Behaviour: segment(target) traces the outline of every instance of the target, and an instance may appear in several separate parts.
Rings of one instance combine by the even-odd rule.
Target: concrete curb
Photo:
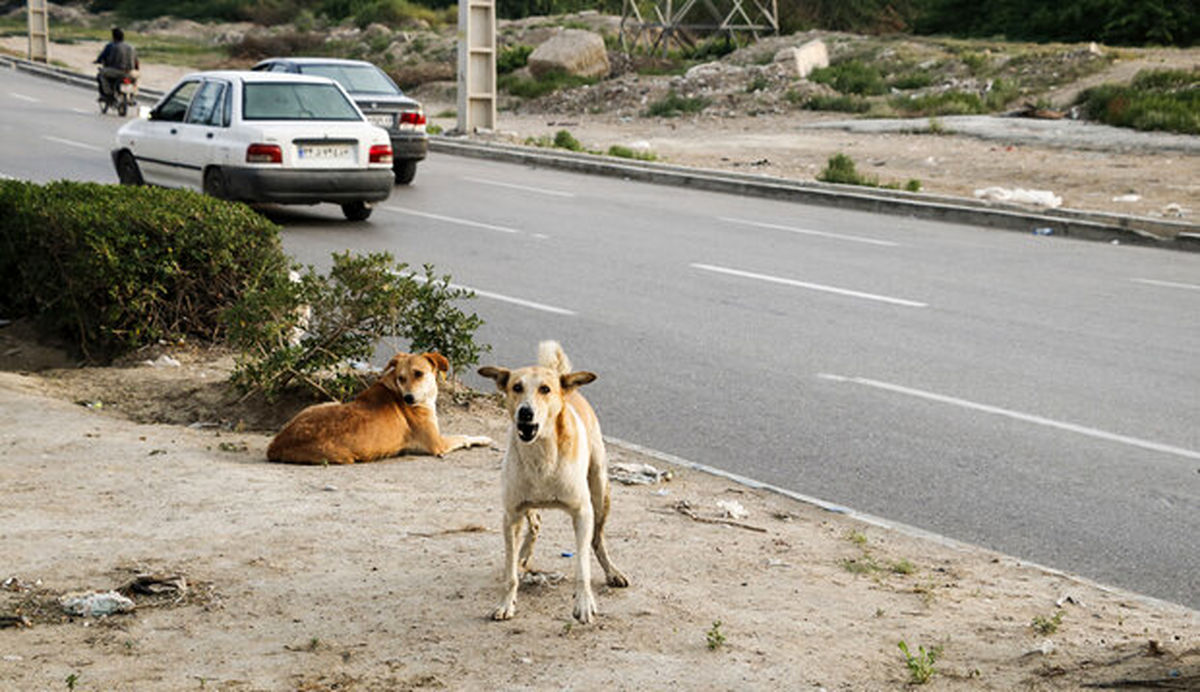
[[[785,179],[768,176],[729,172],[514,145],[481,142],[443,136],[431,136],[430,151],[599,175],[604,175],[657,184],[835,207],[852,210],[906,216],[930,220],[985,226],[1028,233],[1036,229],[1050,229],[1050,235],[1189,251],[1200,251],[1200,225],[1151,218],[1062,209],[1038,211],[987,203],[972,199]]]

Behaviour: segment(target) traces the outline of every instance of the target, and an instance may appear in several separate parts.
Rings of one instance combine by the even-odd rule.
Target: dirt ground
[[[752,116],[710,114],[672,118],[641,118],[636,109],[553,113],[530,112],[531,107],[499,112],[499,139],[519,143],[567,129],[588,149],[606,151],[610,145],[645,147],[664,162],[711,169],[743,171],[791,179],[814,180],[833,154],[844,153],[856,162],[860,172],[890,184],[920,180],[923,192],[972,198],[977,190],[992,187],[1047,190],[1062,198],[1063,208],[1162,218],[1196,224],[1200,207],[1200,152],[1117,144],[1108,150],[1075,149],[1032,142],[1014,130],[1011,141],[989,141],[958,134],[874,134],[809,128],[814,123],[845,119],[845,115],[802,111]],[[1138,70],[1150,68],[1188,68],[1200,64],[1200,49],[1121,49],[1121,58],[1102,71],[1048,93],[1049,102],[1066,106],[1081,88],[1110,81],[1127,82]],[[456,125],[452,86],[429,85],[413,93],[423,101],[431,122],[451,131]],[[87,74],[102,44],[53,44],[52,59]],[[165,90],[190,70],[186,67],[145,64],[142,69],[144,86]],[[0,50],[21,55],[27,48],[26,38],[0,38]],[[663,78],[634,78],[630,88],[661,89]],[[1013,119],[996,118],[998,126]]]
[[[486,619],[500,594],[499,448],[463,450],[444,458],[406,457],[350,467],[304,467],[269,464],[263,455],[271,433],[296,406],[241,402],[222,385],[232,360],[220,352],[179,348],[147,352],[115,368],[28,370],[70,361],[51,345],[35,343],[21,323],[0,328],[0,556],[0,626],[0,660],[0,689],[160,690],[645,689],[903,689],[912,677],[898,644],[939,651],[929,689],[1077,689],[1086,684],[1151,680],[1183,690],[1200,686],[1200,613],[1052,573],[993,552],[919,537],[611,446],[613,463],[650,463],[672,478],[647,485],[615,484],[609,530],[612,556],[633,581],[628,590],[598,586],[599,621],[586,627],[572,622],[569,519],[549,512],[535,562],[544,582],[522,586],[515,620],[499,623]],[[187,591],[133,596],[135,611],[101,618],[67,616],[58,602],[67,593],[124,588],[140,574],[185,578]],[[443,431],[505,438],[506,423],[493,398],[453,390],[440,398]],[[731,501],[746,510],[736,525],[722,522]],[[165,354],[180,366],[149,366]]]

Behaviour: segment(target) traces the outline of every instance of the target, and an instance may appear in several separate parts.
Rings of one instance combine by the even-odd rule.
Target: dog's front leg
[[[493,620],[504,620],[511,619],[515,613],[515,603],[519,584],[517,562],[517,540],[522,521],[525,516],[524,512],[514,512],[506,509],[502,528],[505,544],[505,594],[501,602],[492,615]]]
[[[591,560],[590,548],[593,529],[593,511],[586,499],[584,503],[573,515],[576,544],[576,552],[575,577],[577,582],[573,617],[583,624],[590,623],[596,613],[596,606],[590,579]]]

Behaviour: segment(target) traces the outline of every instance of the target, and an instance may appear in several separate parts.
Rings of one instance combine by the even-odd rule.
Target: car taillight
[[[260,144],[256,143],[248,146],[246,154],[246,161],[249,163],[282,163],[282,151],[280,146],[271,144]]]
[[[372,145],[369,151],[369,159],[370,163],[387,163],[389,164],[393,162],[393,148],[389,145]]]
[[[400,112],[400,122],[404,124],[421,125],[426,124],[426,118],[423,112],[417,111]]]

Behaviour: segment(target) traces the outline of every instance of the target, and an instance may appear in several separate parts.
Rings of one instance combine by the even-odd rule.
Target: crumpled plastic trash
[[[671,472],[660,470],[648,464],[640,463],[632,463],[614,462],[609,464],[609,473],[610,479],[627,485],[652,485],[671,478]]]
[[[60,605],[67,614],[85,617],[98,617],[134,611],[135,605],[132,600],[114,591],[71,594],[64,595],[60,600]]]
[[[1047,190],[1029,190],[1021,188],[1012,189],[997,187],[990,187],[974,190],[975,197],[987,201],[1004,202],[1029,205],[1050,208],[1056,208],[1062,205],[1062,198]]]
[[[739,502],[732,500],[719,500],[716,505],[721,509],[724,516],[733,519],[742,519],[748,517],[749,513]]]
[[[143,364],[152,367],[181,367],[181,363],[177,360],[166,354],[162,354],[156,359],[143,361]]]

